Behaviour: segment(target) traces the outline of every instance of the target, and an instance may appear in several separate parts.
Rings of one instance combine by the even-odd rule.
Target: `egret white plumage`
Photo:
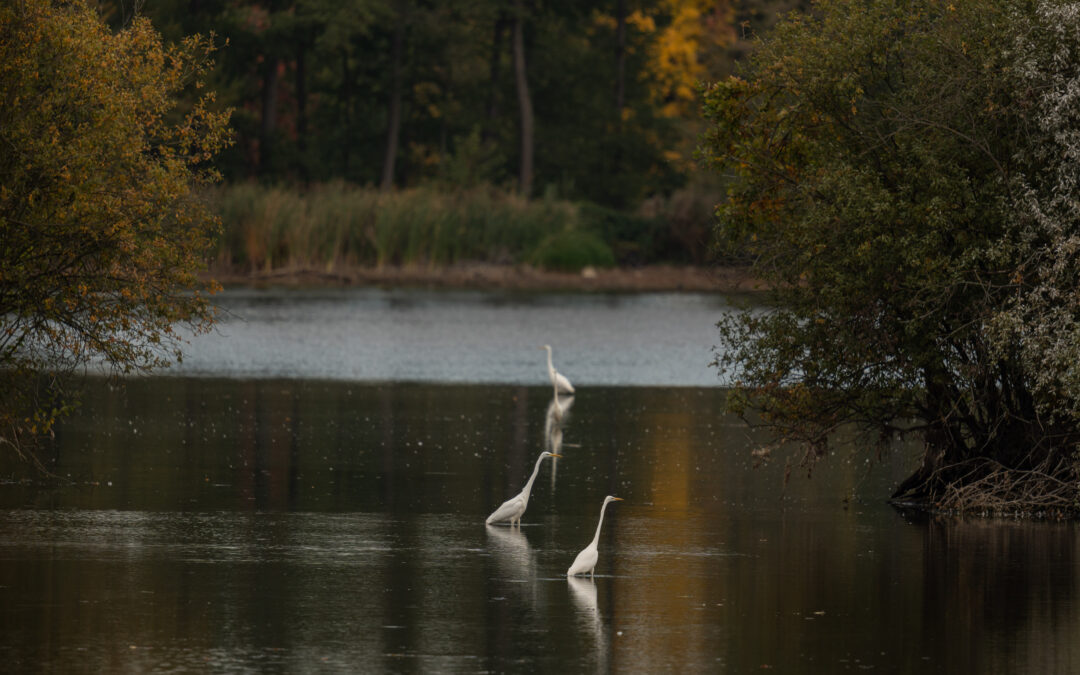
[[[505,502],[488,517],[485,522],[491,524],[496,522],[509,521],[511,525],[520,525],[520,520],[526,509],[533,484],[538,474],[542,461],[548,457],[560,457],[561,455],[545,451],[540,454],[537,460],[532,474],[523,489],[519,494]]]
[[[547,366],[549,377],[557,393],[573,394],[575,390],[568,379],[554,368],[552,358],[552,349],[550,345],[544,345],[543,347],[547,352]]]
[[[607,496],[604,501],[600,513],[600,517],[594,537],[591,543],[577,555],[574,561],[567,571],[567,576],[583,575],[587,573],[589,576],[593,576],[595,567],[598,560],[598,543],[606,508],[609,503],[613,501],[623,501],[619,497]]]

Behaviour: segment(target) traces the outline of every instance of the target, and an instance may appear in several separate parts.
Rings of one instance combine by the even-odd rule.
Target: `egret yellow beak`
[[[563,455],[559,454],[552,453],[551,456],[553,457],[562,458],[562,456]]]
[[[624,499],[623,498],[619,498],[615,497],[614,496],[613,501],[624,501]]]

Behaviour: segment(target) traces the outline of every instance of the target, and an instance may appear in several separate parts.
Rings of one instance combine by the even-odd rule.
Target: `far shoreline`
[[[701,266],[655,265],[615,268],[586,268],[580,272],[559,272],[539,269],[531,266],[470,263],[445,266],[426,266],[338,267],[323,269],[307,267],[286,267],[259,271],[225,270],[213,265],[203,276],[227,287],[359,287],[363,286],[532,291],[631,292],[692,292],[747,293],[765,290],[765,285],[750,274],[748,268],[731,266]]]

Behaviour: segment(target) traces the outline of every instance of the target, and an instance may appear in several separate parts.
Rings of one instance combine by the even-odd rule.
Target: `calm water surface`
[[[541,345],[552,344],[556,367],[580,384],[710,386],[719,384],[715,370],[708,368],[716,338],[715,323],[734,301],[717,294],[558,294],[358,289],[319,289],[302,291],[231,290],[221,297],[222,319],[215,333],[194,340],[176,374],[245,377],[288,377],[378,381],[536,384],[546,371]]]
[[[224,378],[177,376],[130,381],[120,388],[92,380],[83,408],[61,428],[44,459],[73,485],[55,489],[9,479],[0,488],[0,670],[14,672],[722,672],[1065,673],[1080,669],[1077,529],[1073,524],[907,518],[882,502],[909,468],[913,449],[900,447],[881,463],[839,451],[808,480],[796,469],[785,488],[783,451],[772,463],[754,469],[749,450],[762,440],[722,413],[725,390],[695,382],[626,382],[610,372],[572,378],[584,384],[560,423],[548,423],[551,394],[531,329],[488,342],[512,367],[484,371],[491,384],[459,384],[454,374],[427,383],[291,377],[252,355],[289,352],[264,324],[261,347],[241,341]],[[483,518],[524,484],[539,453],[553,443],[564,457],[542,464],[521,529],[484,525]],[[427,359],[428,341],[353,341],[342,363]],[[595,579],[566,579],[564,570],[593,536],[600,504],[607,493],[625,498],[607,509]],[[288,344],[300,333],[287,294],[247,295],[236,307],[275,305]],[[546,337],[568,363],[593,349],[567,335]],[[716,299],[689,298],[677,312],[715,319]],[[506,300],[476,294],[457,304],[464,316]],[[621,301],[623,313],[644,314],[665,295]],[[564,312],[565,296],[529,299],[548,314]],[[670,325],[672,344],[686,344],[699,327]],[[619,345],[639,338],[601,327]],[[607,299],[571,297],[572,305],[604,304]],[[18,479],[21,468],[5,463],[2,476]],[[312,323],[309,304],[293,309]],[[368,319],[384,321],[391,302]],[[440,354],[456,351],[430,336]]]

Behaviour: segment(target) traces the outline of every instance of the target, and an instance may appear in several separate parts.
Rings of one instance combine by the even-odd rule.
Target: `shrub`
[[[615,257],[610,247],[594,233],[585,231],[565,230],[545,238],[529,257],[529,261],[533,264],[546,269],[565,271],[579,271],[588,266],[601,267],[612,267],[615,263]]]

